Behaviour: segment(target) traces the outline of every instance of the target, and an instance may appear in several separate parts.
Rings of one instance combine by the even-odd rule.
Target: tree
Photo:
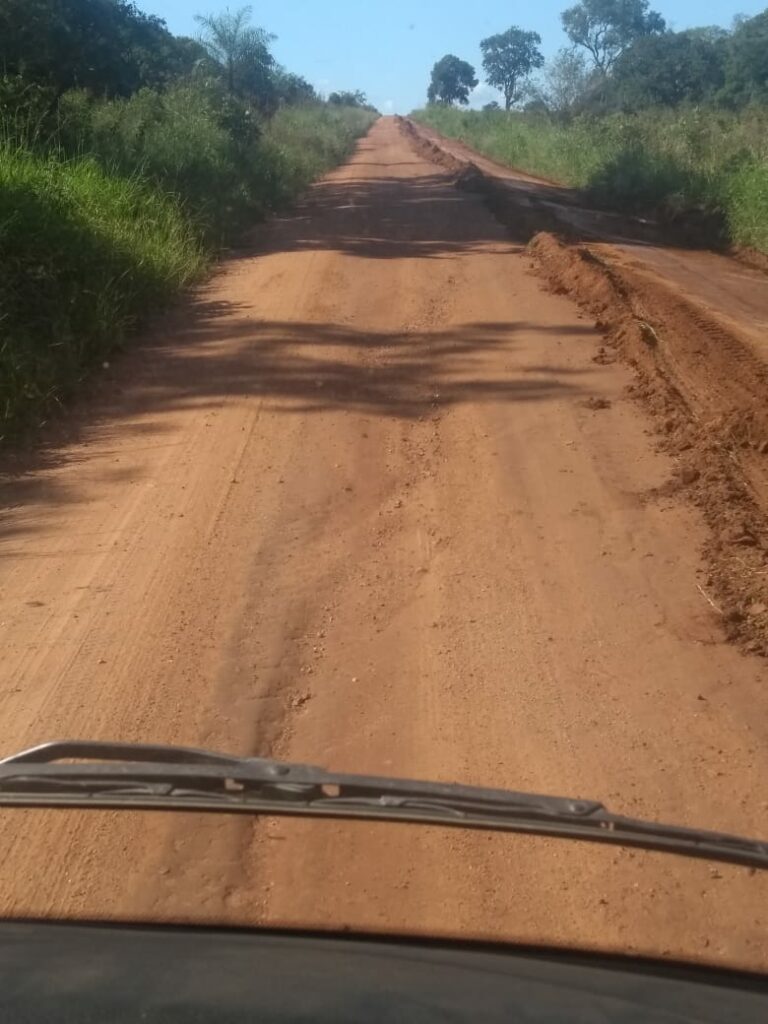
[[[273,73],[274,86],[278,102],[287,105],[318,102],[318,97],[314,86],[301,76],[287,71],[279,66]]]
[[[704,40],[713,44],[718,43],[724,43],[730,36],[730,32],[726,29],[719,26],[702,26],[685,30],[684,34],[692,38]]]
[[[665,28],[664,18],[657,12],[649,10],[649,0],[581,0],[577,4],[562,13],[561,18],[564,30],[574,46],[583,48],[589,53],[596,69],[603,75],[607,75],[620,55],[632,42],[640,37],[663,32]]]
[[[463,105],[468,105],[470,91],[476,87],[478,83],[474,68],[468,63],[451,54],[445,56],[433,66],[428,93],[428,99],[430,103],[439,103],[450,105],[457,102]]]
[[[328,98],[328,102],[333,105],[353,107],[366,107],[368,103],[366,94],[359,90],[354,91],[339,91],[331,93]]]
[[[228,9],[218,15],[197,15],[196,20],[202,29],[201,41],[210,56],[222,69],[228,90],[231,94],[255,99],[261,106],[268,106],[274,99],[274,82],[272,77],[275,61],[269,49],[270,44],[276,37],[257,27],[251,25],[252,8],[246,6],[232,12]]]
[[[168,85],[171,81],[190,74],[199,66],[210,64],[205,49],[198,41],[184,37],[174,37],[159,19],[145,16],[133,8],[134,14],[126,24],[127,31],[123,33],[125,53],[135,68],[132,78],[126,82],[126,92],[133,92],[142,86],[158,88]]]
[[[742,105],[753,101],[764,102],[768,99],[768,9],[753,18],[742,20],[737,24],[727,44],[726,67],[725,71],[726,79],[723,98],[736,105]]]
[[[594,75],[587,65],[587,60],[584,54],[572,49],[564,48],[548,64],[545,72],[542,93],[549,109],[559,113],[566,113],[574,108],[587,94]]]
[[[181,50],[161,19],[143,13],[129,0],[0,0],[0,66],[5,73],[49,88],[55,97],[70,88],[78,87],[104,95],[128,95],[144,85],[161,85],[175,74],[182,59]]]
[[[210,74],[215,72],[216,67],[210,58],[206,49],[199,40],[183,36],[171,37],[171,46],[165,61],[165,75],[167,80],[182,78],[201,72]]]
[[[726,46],[724,40],[714,40],[701,33],[693,32],[670,33],[641,37],[622,53],[614,64],[611,80],[615,85],[615,95],[623,108],[634,109],[655,105],[674,106],[684,102],[699,103],[712,98],[723,86],[725,79]]]
[[[521,98],[522,88],[532,72],[544,65],[544,58],[539,49],[541,38],[538,33],[525,31],[517,27],[512,27],[506,32],[489,37],[481,41],[480,45],[483,55],[483,65],[488,83],[503,92],[507,112]]]
[[[523,111],[528,114],[547,115],[549,112],[549,107],[543,96],[533,92],[523,107]]]

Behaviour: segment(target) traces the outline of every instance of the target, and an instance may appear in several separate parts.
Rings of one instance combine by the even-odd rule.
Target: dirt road
[[[766,668],[725,643],[720,620],[697,587],[705,525],[698,512],[665,488],[675,465],[656,449],[643,409],[625,396],[630,370],[593,361],[601,337],[569,300],[548,293],[530,270],[529,258],[475,197],[455,189],[448,173],[418,157],[391,119],[382,119],[348,164],[316,186],[304,206],[233,257],[187,307],[160,324],[147,343],[119,359],[41,453],[9,475],[3,491],[0,716],[4,752],[59,736],[171,742],[320,763],[338,769],[428,777],[598,798],[617,811],[756,835],[768,834]],[[570,843],[371,825],[18,812],[3,817],[0,839],[0,904],[2,912],[282,923],[478,935],[680,955],[768,968],[768,883],[744,870]]]

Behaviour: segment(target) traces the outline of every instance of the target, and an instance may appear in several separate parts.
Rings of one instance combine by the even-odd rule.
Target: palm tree
[[[252,7],[246,6],[234,11],[226,10],[218,14],[197,15],[195,19],[202,28],[201,41],[211,58],[223,69],[229,92],[233,94],[259,94],[269,76],[275,62],[268,45],[277,38],[261,28],[251,25]]]

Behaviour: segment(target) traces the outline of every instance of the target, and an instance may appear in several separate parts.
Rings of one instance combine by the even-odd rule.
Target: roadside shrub
[[[123,175],[141,174],[163,190],[178,195],[201,231],[212,241],[219,241],[248,214],[264,214],[265,204],[252,180],[254,167],[260,162],[258,147],[261,130],[254,115],[250,128],[244,111],[235,111],[236,104],[214,88],[188,84],[175,86],[163,94],[146,88],[125,100],[94,100],[82,91],[72,91],[61,98],[55,143],[67,155],[90,154],[111,172]],[[238,132],[232,129],[239,112]]]
[[[179,198],[196,224],[208,240],[218,245],[247,220],[257,219],[292,199],[316,177],[344,159],[375,117],[369,111],[346,108],[332,108],[319,103],[280,109],[267,121],[245,103],[228,95],[218,82],[189,82],[175,85],[162,93],[146,88],[125,100],[95,100],[83,91],[71,91],[61,99],[54,145],[67,155],[91,154],[108,170],[125,176],[138,173]]]
[[[630,212],[649,211],[655,207],[674,211],[707,202],[708,196],[708,184],[706,179],[689,168],[682,165],[672,155],[651,153],[637,145],[619,151],[616,156],[597,168],[588,179],[588,193],[594,201],[619,207]]]
[[[198,238],[176,202],[154,191],[143,182],[110,176],[92,160],[61,162],[6,145],[0,147],[0,363],[0,432],[3,436],[66,395],[82,377],[84,371],[124,337],[139,319],[193,279],[206,263]]]

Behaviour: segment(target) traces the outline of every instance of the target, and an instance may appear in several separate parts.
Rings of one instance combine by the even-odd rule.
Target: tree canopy
[[[725,67],[726,83],[723,98],[739,106],[751,102],[768,102],[768,9],[754,17],[743,20],[737,25],[727,43]]]
[[[615,62],[612,77],[620,103],[626,108],[635,109],[656,104],[671,106],[684,102],[700,103],[714,98],[723,87],[725,79],[725,63],[727,51],[725,41],[709,38],[704,34],[692,32],[671,33],[641,37],[623,52]]]
[[[473,66],[453,55],[449,54],[445,56],[434,65],[431,75],[431,80],[428,92],[428,99],[430,103],[440,103],[451,105],[457,102],[463,105],[467,105],[469,101],[469,94],[479,83]]]
[[[175,39],[161,19],[143,13],[129,0],[0,0],[0,64],[5,75],[17,75],[51,88],[58,94],[77,86],[104,95],[128,95],[143,86],[160,86],[175,75],[187,72],[205,54],[194,41]]]
[[[366,107],[368,103],[366,94],[359,90],[353,91],[344,90],[331,93],[328,97],[328,102],[333,105],[356,107]]]
[[[649,0],[580,0],[580,2],[564,11],[561,16],[563,27],[573,45],[585,49],[590,55],[595,67],[601,74],[606,75],[624,50],[639,37],[662,33],[665,29],[665,21],[659,13],[649,9]]]
[[[523,87],[533,71],[544,66],[544,58],[540,50],[541,40],[540,34],[513,26],[505,32],[487,38],[481,41],[480,45],[483,56],[483,67],[489,84],[504,93],[506,111],[522,98]]]
[[[269,48],[276,37],[268,33],[264,29],[251,25],[252,8],[247,6],[234,11],[226,10],[220,14],[197,15],[196,19],[202,30],[201,41],[212,60],[223,69],[228,90],[231,94],[254,99],[265,107],[273,97],[272,73],[276,63]]]
[[[301,76],[287,71],[280,66],[276,66],[272,74],[276,98],[281,104],[293,105],[301,103],[315,102],[319,99],[314,86]]]

